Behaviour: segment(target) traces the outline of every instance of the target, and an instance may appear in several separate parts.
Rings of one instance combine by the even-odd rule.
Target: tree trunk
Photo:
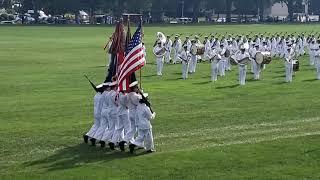
[[[289,16],[289,21],[292,22],[293,22],[293,2],[291,1],[289,1],[285,4],[287,4]]]
[[[226,22],[229,23],[231,22],[231,12],[232,4],[232,0],[226,0]]]

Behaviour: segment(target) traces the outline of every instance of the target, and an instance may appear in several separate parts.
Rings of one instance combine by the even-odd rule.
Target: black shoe
[[[145,152],[149,153],[153,153],[157,151],[155,150],[149,150]]]
[[[85,142],[87,145],[89,137],[87,135],[83,135],[84,144]]]
[[[115,144],[111,142],[109,143],[108,144],[111,150],[115,150]]]
[[[133,154],[134,153],[134,149],[136,146],[137,145],[131,144],[129,145],[130,153]]]
[[[100,143],[101,147],[101,148],[105,148],[105,142],[103,141],[98,142]]]
[[[125,145],[126,141],[121,141],[119,144],[120,149],[121,151],[125,151]]]
[[[96,144],[96,139],[92,138],[91,140],[90,138],[91,144],[91,146],[95,146]]]

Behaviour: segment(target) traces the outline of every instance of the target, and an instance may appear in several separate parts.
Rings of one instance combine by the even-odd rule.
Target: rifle
[[[149,108],[151,112],[152,114],[153,112],[153,111],[151,107],[151,103],[148,101],[146,97],[144,97],[144,96],[140,89],[138,87],[138,91],[139,93],[142,97],[142,98],[145,102],[145,103]]]
[[[84,76],[89,82],[95,91],[98,92],[98,89],[97,89],[95,84],[86,76],[88,75],[84,75]]]

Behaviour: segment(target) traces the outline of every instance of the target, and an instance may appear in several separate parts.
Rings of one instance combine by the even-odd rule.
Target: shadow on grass
[[[118,159],[128,158],[147,154],[145,151],[139,150],[136,151],[135,154],[131,154],[127,151],[128,152],[122,152],[117,150],[113,151],[109,149],[102,149],[99,147],[92,147],[86,144],[77,144],[79,145],[71,146],[67,147],[58,151],[53,155],[42,159],[24,163],[25,166],[41,166],[38,168],[43,168],[48,171],[53,171],[58,170],[69,169],[78,167],[83,166],[86,164],[98,162],[109,162]]]
[[[149,77],[156,77],[158,75],[154,74],[152,75],[145,75],[141,76],[146,78]]]
[[[105,65],[103,66],[94,66],[88,68],[107,68]]]
[[[218,89],[224,89],[231,88],[235,88],[241,85],[237,84],[234,84],[236,85],[224,86],[215,88]]]
[[[309,82],[320,81],[320,80],[316,79],[307,79],[309,80],[304,80],[301,82]]]
[[[212,81],[204,81],[206,82],[201,82],[193,83],[191,84],[198,85],[202,85],[212,83]]]

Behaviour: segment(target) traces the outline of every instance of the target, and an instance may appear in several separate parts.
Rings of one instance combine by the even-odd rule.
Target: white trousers
[[[130,131],[130,123],[128,114],[121,114],[123,115],[118,115],[118,117],[116,123],[115,130],[111,140],[112,143],[116,143],[119,142],[124,141],[124,135]]]
[[[197,60],[197,56],[196,55],[192,55],[191,57],[191,61],[189,71],[191,73],[195,73],[196,72]]]
[[[104,133],[107,128],[108,130],[108,120],[109,116],[108,118],[109,110],[107,109],[103,109],[101,113],[100,127],[98,129],[95,134],[93,138],[97,139],[98,140],[102,140],[103,136]]]
[[[100,122],[101,116],[98,116],[94,118],[94,123],[90,129],[89,132],[88,131],[86,135],[90,137],[91,138],[93,138],[96,132],[99,128],[100,126]]]
[[[317,66],[317,79],[320,80],[320,63],[318,63]]]
[[[110,113],[109,116],[108,125],[108,129],[106,129],[103,135],[102,140],[103,141],[107,142],[111,141],[112,138],[115,130],[115,126],[117,119],[117,115],[115,114]]]
[[[170,62],[171,58],[171,50],[167,51],[166,50],[165,57],[165,62],[168,63]]]
[[[158,76],[162,76],[163,66],[163,62],[164,64],[163,58],[159,58],[156,60],[157,66],[157,74]]]
[[[259,80],[260,78],[261,69],[261,65],[256,63],[256,61],[253,61],[254,76],[255,81],[256,80]]]
[[[188,77],[188,73],[189,63],[188,63],[184,61],[182,61],[182,77],[183,79],[187,79]]]
[[[239,65],[239,84],[241,85],[245,85],[246,75],[246,67],[247,69],[246,65]]]
[[[225,69],[226,61],[227,60],[220,60],[219,63],[219,75],[221,76],[225,76],[225,71],[226,67]]]
[[[230,61],[229,57],[228,59],[227,57],[225,60],[226,65],[225,63],[225,70],[230,71],[231,71],[231,66],[232,68]]]
[[[286,77],[285,81],[288,82],[292,82],[293,72],[293,64],[288,62],[285,62],[285,69]]]
[[[154,144],[153,140],[152,129],[138,129],[138,135],[136,139],[135,139],[133,144],[134,144],[139,147],[144,147],[145,145],[146,150],[154,150]]]
[[[309,63],[311,66],[315,65],[315,53],[316,52],[312,51],[310,53],[310,57],[309,61],[310,59]]]
[[[176,64],[178,60],[179,53],[178,50],[174,49],[174,56],[173,63]]]
[[[124,139],[124,141],[128,142],[133,143],[134,139],[134,137],[137,131],[136,122],[137,117],[136,112],[136,110],[129,110],[129,115],[130,127],[129,131],[125,134]]]
[[[218,81],[217,80],[219,66],[219,62],[215,61],[212,61],[211,64],[211,78],[212,82]]]

